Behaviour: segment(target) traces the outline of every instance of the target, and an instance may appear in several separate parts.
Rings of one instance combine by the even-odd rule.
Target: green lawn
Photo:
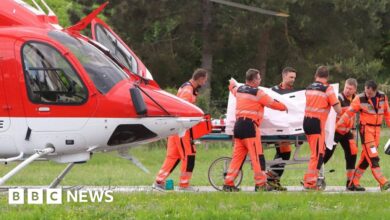
[[[0,219],[50,219],[54,218],[63,219],[83,218],[88,219],[152,219],[156,218],[183,219],[189,218],[204,219],[226,218],[235,219],[271,218],[286,219],[306,219],[310,218],[321,219],[351,219],[355,216],[363,216],[378,219],[388,219],[390,215],[386,210],[390,199],[389,193],[365,193],[361,194],[341,193],[337,194],[296,192],[272,193],[251,193],[245,192],[230,194],[220,192],[210,193],[173,193],[142,192],[138,193],[115,193],[113,203],[65,203],[61,205],[8,205],[7,194],[1,194],[0,199]],[[85,164],[76,165],[63,181],[62,185],[101,185],[106,186],[135,185],[151,185],[165,157],[165,147],[163,141],[152,145],[132,149],[131,153],[137,157],[152,173],[147,175],[130,162],[120,158],[114,153],[97,153]],[[48,185],[62,170],[67,165],[50,162],[35,162],[9,180],[5,185]],[[210,144],[207,150],[204,145],[198,145],[198,151],[192,185],[209,185],[207,178],[207,170],[212,161],[221,156],[231,156],[231,144]],[[327,174],[327,185],[345,185],[345,165],[342,148],[338,147],[334,156],[328,164],[327,169],[336,169],[335,173]],[[286,171],[282,181],[284,185],[298,185],[304,174],[306,165],[300,165]],[[390,157],[382,153],[384,148],[380,147],[381,163],[385,176],[390,177]],[[245,165],[243,186],[253,186],[252,173],[249,164]],[[362,179],[362,186],[378,186],[369,170]],[[0,167],[0,173],[3,175],[17,164],[13,163]],[[272,159],[275,149],[267,149],[266,158]],[[178,177],[179,168],[172,175],[176,185]],[[304,146],[306,154],[308,147]],[[384,137],[382,142],[388,139]]]
[[[148,193],[114,194],[114,203],[66,203],[62,205],[3,205],[7,203],[5,196],[0,198],[0,219],[7,219],[130,219],[355,219],[390,219],[387,205],[390,201],[389,193],[347,194],[297,193],[290,192],[284,193],[221,193]]]
[[[151,185],[154,179],[155,175],[159,170],[165,156],[165,145],[162,141],[150,146],[138,147],[131,150],[131,154],[135,155],[151,172],[151,174],[146,174],[130,162],[118,157],[116,153],[98,153],[94,154],[91,160],[84,164],[77,164],[66,177],[62,183],[64,185],[111,185],[115,186],[120,185]],[[47,185],[65,168],[66,164],[59,164],[52,162],[39,161],[33,163],[9,180],[5,185]],[[204,145],[197,145],[197,152],[196,163],[192,181],[193,185],[209,185],[207,177],[208,168],[212,161],[221,156],[231,156],[232,149],[230,144],[226,143],[224,144],[218,143],[216,144],[210,144],[207,150]],[[338,146],[335,153],[326,167],[327,170],[332,169],[337,171],[333,173],[327,174],[327,181],[328,185],[345,185],[345,162],[341,146]],[[306,168],[306,164],[289,166],[282,179],[283,185],[298,185],[304,174]],[[383,153],[383,147],[379,148],[381,160],[380,164],[386,177],[390,177],[390,156]],[[244,169],[244,180],[243,185],[249,186],[253,185],[252,172],[249,164],[245,164]],[[363,176],[361,183],[365,186],[376,186],[377,184],[369,170]],[[4,174],[16,165],[15,162],[5,166],[0,166],[0,173]],[[266,158],[272,159],[275,152],[274,148],[265,150]],[[175,183],[177,183],[180,165],[179,165],[171,176]],[[308,154],[308,146],[303,145],[303,155]]]

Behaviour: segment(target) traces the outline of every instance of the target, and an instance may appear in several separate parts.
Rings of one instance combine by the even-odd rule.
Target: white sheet
[[[303,134],[303,122],[306,99],[305,96],[305,90],[301,90],[299,91],[281,95],[267,88],[258,87],[273,98],[285,104],[288,109],[288,113],[275,110],[269,108],[265,108],[263,120],[260,127],[261,135],[290,135]],[[233,94],[230,92],[229,97],[227,110],[226,129],[226,133],[233,136],[233,129],[236,118],[235,117],[236,100]],[[332,150],[334,142],[334,136],[336,117],[336,113],[332,107],[326,123],[326,147]],[[338,94],[339,88],[339,84],[331,84],[334,90],[335,94]],[[238,85],[242,85],[242,83],[238,83]]]

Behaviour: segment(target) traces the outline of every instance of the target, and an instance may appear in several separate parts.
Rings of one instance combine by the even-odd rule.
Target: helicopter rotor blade
[[[263,9],[255,7],[242,4],[228,1],[222,0],[209,0],[212,2],[225,5],[242,9],[246,10],[263,14],[275,16],[282,17],[289,17],[289,14],[288,14],[281,12],[277,12]]]

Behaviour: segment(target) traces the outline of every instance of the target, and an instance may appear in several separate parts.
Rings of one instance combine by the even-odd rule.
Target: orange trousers
[[[319,172],[323,163],[323,159],[325,150],[325,123],[326,119],[322,119],[309,117],[305,117],[303,126],[311,152],[307,171],[304,177],[304,187],[309,188],[315,188],[317,183]]]
[[[250,157],[254,174],[255,185],[262,186],[266,184],[267,178],[265,172],[265,160],[261,143],[260,131],[256,126],[256,136],[249,138],[234,138],[234,148],[233,153],[232,160],[229,167],[228,172],[225,178],[225,185],[234,186],[234,181],[238,174],[245,160],[248,153]]]
[[[177,135],[175,135],[168,137],[167,152],[165,160],[157,176],[155,181],[158,183],[165,183],[166,179],[175,168],[181,160],[181,172],[179,182],[179,187],[188,187],[192,174],[195,164],[195,157],[196,151],[195,147],[192,143],[190,135],[190,130],[187,130],[184,136],[181,138]]]
[[[379,145],[380,137],[380,126],[373,126],[361,125],[360,132],[362,144],[362,151],[360,159],[354,173],[352,181],[353,185],[359,185],[360,178],[361,178],[365,170],[370,166],[372,173],[374,177],[381,186],[385,184],[388,180],[386,178],[383,174],[379,165],[379,157],[377,149]]]

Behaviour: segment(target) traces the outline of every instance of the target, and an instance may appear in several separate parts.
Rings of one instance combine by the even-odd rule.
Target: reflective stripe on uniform
[[[258,101],[260,100],[262,96],[258,94],[258,95],[255,96],[251,94],[245,93],[243,93],[237,92],[236,96],[237,98],[248,99],[254,101]]]
[[[306,95],[311,96],[318,96],[322,97],[327,98],[327,94],[324,93],[324,92],[316,90],[307,90],[306,93]]]
[[[310,170],[312,169],[306,171],[308,172],[305,173],[310,174],[317,174],[318,172],[318,170]]]
[[[190,172],[183,172],[183,174],[182,172],[180,176],[183,177],[191,177],[192,175],[192,173]]]
[[[343,131],[348,131],[352,128],[348,127],[340,126],[336,128],[338,129],[336,130]]]
[[[317,181],[317,177],[306,177],[304,181],[307,183],[312,182],[316,182]]]
[[[378,176],[379,177],[383,177],[383,174],[380,168],[374,168],[376,169],[372,169],[372,172]]]
[[[305,112],[321,113],[327,113],[331,110],[327,109],[319,108],[308,106],[305,108]]]
[[[360,169],[356,169],[355,172],[355,176],[361,176],[364,172],[364,170]]]
[[[347,169],[346,173],[347,179],[348,180],[350,180],[348,181],[352,180],[354,173],[355,172],[354,169]]]
[[[250,110],[241,110],[237,109],[236,111],[236,115],[237,117],[244,116],[247,114],[253,115],[257,116],[259,113],[258,111]]]

